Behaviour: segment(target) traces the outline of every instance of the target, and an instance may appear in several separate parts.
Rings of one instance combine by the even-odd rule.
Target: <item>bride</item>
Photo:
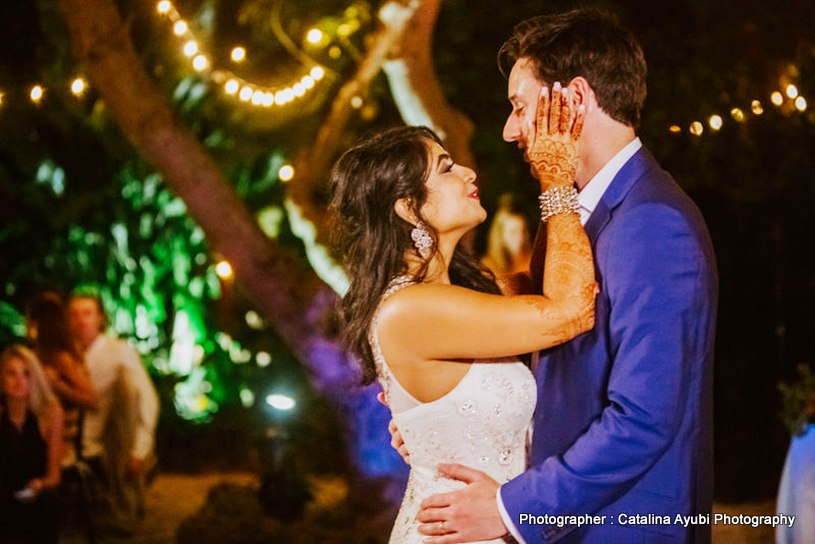
[[[411,468],[407,489],[390,538],[390,543],[421,543],[416,517],[422,500],[436,493],[460,489],[465,484],[440,477],[436,471],[437,464],[455,462],[482,470],[500,483],[519,475],[526,467],[525,440],[536,402],[536,386],[532,374],[516,355],[551,347],[590,329],[593,325],[595,278],[589,242],[580,224],[573,180],[577,155],[575,143],[582,127],[582,113],[558,92],[551,97],[542,94],[528,158],[544,192],[541,196],[542,219],[547,222],[547,242],[542,295],[502,296],[493,278],[458,246],[462,236],[486,219],[473,170],[455,163],[432,130],[422,127],[395,128],[375,135],[346,152],[335,165],[332,175],[332,206],[337,217],[336,238],[351,287],[340,305],[346,343],[362,359],[368,380],[378,379],[410,456]],[[442,521],[437,532],[446,534]]]

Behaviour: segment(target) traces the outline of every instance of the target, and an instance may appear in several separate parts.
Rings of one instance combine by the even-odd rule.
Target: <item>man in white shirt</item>
[[[99,409],[85,414],[82,441],[82,456],[93,464],[103,465],[108,486],[110,505],[115,524],[121,529],[131,529],[143,512],[144,488],[144,475],[153,463],[154,438],[159,406],[157,394],[137,352],[125,343],[104,333],[106,322],[101,300],[91,295],[73,295],[68,303],[68,317],[72,332],[83,350],[86,364],[99,399]]]

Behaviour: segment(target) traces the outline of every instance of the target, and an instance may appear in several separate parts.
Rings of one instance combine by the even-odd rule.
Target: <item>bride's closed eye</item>
[[[439,166],[439,170],[438,168],[439,173],[445,173],[450,172],[455,164],[452,160],[446,159],[448,160],[444,160]]]

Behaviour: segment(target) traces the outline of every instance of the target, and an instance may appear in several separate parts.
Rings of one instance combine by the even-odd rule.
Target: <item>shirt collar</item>
[[[580,206],[581,223],[585,225],[589,217],[596,207],[605,192],[619,171],[628,161],[642,146],[640,139],[636,137],[624,147],[601,168],[583,189],[579,193],[578,198],[578,202]]]
[[[100,348],[105,342],[105,338],[106,336],[104,332],[100,332],[87,348],[85,352],[86,355],[91,352]]]

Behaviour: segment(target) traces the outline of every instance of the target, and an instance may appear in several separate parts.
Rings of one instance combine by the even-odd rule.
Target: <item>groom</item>
[[[590,9],[520,22],[498,56],[511,67],[507,90],[512,109],[503,131],[504,139],[525,148],[542,85],[555,90],[559,81],[587,110],[576,177],[583,221],[595,255],[596,274],[601,290],[596,301],[596,328],[563,345],[544,351],[536,368],[538,399],[529,470],[502,486],[480,471],[458,465],[441,465],[440,472],[469,484],[461,491],[428,497],[419,516],[428,543],[443,544],[498,538],[509,532],[520,542],[643,543],[710,542],[710,525],[700,516],[688,523],[675,523],[678,517],[710,514],[712,497],[712,364],[717,292],[715,261],[706,227],[696,207],[639,141],[635,134],[646,93],[646,67],[642,51],[632,34],[607,15]],[[542,257],[540,251],[532,266],[534,285],[541,285]]]

